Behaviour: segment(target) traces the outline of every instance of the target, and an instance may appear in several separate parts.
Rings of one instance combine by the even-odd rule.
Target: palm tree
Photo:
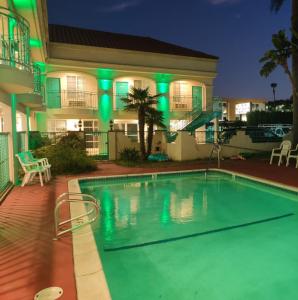
[[[273,71],[277,66],[281,66],[289,78],[290,82],[291,82],[293,94],[293,99],[297,95],[297,91],[296,84],[293,74],[293,69],[292,72],[288,64],[288,60],[292,55],[295,50],[298,46],[292,43],[287,37],[285,31],[280,30],[277,34],[273,34],[272,41],[274,48],[266,52],[260,61],[263,65],[260,71],[261,76],[268,77]],[[293,123],[293,132],[295,134],[295,128]],[[293,134],[293,139],[295,140],[295,135]],[[275,85],[271,87],[275,89]]]
[[[292,74],[293,80],[292,85],[294,86],[293,91],[293,131],[292,129],[293,135],[293,142],[298,144],[298,87],[298,48],[294,48],[292,55]],[[291,20],[292,40],[292,44],[298,45],[298,0],[292,0],[292,13]],[[271,0],[271,9],[276,12],[279,11],[282,6],[287,0]]]
[[[147,143],[147,157],[151,154],[152,150],[152,146],[154,129],[154,125],[159,127],[162,128],[166,128],[167,126],[163,123],[164,121],[163,111],[159,111],[152,107],[150,107],[147,111],[145,121],[148,126]]]
[[[138,114],[139,134],[140,146],[141,156],[143,160],[146,159],[146,151],[144,134],[145,126],[145,120],[146,112],[155,104],[157,104],[157,98],[161,95],[156,95],[154,96],[150,95],[148,86],[146,89],[132,87],[126,98],[120,98],[125,104],[125,110],[130,111],[136,111]]]

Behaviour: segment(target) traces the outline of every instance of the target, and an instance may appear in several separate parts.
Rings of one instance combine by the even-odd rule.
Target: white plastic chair
[[[289,166],[290,159],[296,159],[296,166],[294,167],[298,168],[298,144],[297,144],[295,149],[289,151],[287,158],[287,161],[286,166]]]
[[[44,174],[46,182],[47,180],[47,173],[46,169],[37,162],[31,162],[27,160],[25,153],[19,153],[15,155],[19,161],[22,168],[25,174],[21,185],[22,187],[26,184],[33,180],[33,177],[34,179],[35,175],[39,174],[39,177],[41,186],[43,186],[43,177],[42,175]]]
[[[288,155],[291,149],[292,144],[291,141],[287,140],[286,140],[282,142],[279,148],[273,148],[272,151],[270,161],[270,165],[272,164],[274,156],[275,157],[279,157],[278,165],[279,167],[282,162],[284,156],[287,161],[287,159]]]
[[[34,158],[32,153],[31,151],[27,151],[25,152],[24,152],[28,161],[31,162],[38,162],[40,166],[44,167],[46,171],[47,180],[48,182],[51,178],[51,165],[49,163],[47,158]]]

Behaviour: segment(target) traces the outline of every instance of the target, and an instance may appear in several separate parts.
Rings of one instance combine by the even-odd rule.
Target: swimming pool
[[[208,172],[207,178],[204,171],[186,173],[136,176],[87,180],[79,181],[82,192],[94,195],[101,203],[101,216],[94,230],[94,235],[112,298],[116,300],[141,299],[238,299],[298,299],[298,290],[296,286],[298,279],[298,221],[297,217],[298,201],[297,192],[285,190],[238,176],[217,172]]]

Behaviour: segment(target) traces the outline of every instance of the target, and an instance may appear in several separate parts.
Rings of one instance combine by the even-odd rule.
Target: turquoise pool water
[[[101,204],[101,217],[94,229],[94,234],[113,300],[134,300],[175,299],[184,300],[201,299],[205,300],[222,299],[234,300],[251,299],[269,300],[298,299],[298,198],[297,193],[289,192],[245,179],[217,172],[209,172],[206,180],[205,173],[196,173],[161,176],[153,179],[150,176],[108,180],[89,180],[80,182],[82,192],[94,195]]]

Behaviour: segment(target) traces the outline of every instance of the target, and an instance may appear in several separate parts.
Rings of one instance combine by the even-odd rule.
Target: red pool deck
[[[59,299],[76,300],[76,291],[73,262],[71,236],[67,236],[58,241],[53,241],[53,212],[56,198],[62,193],[67,191],[67,181],[72,177],[68,176],[61,176],[54,179],[42,189],[38,184],[30,186],[14,188],[0,207],[0,300],[32,300],[37,291],[50,286],[58,286],[63,288],[65,294]],[[238,161],[222,161],[222,168],[266,179],[293,186],[298,188],[298,170],[293,167],[286,168],[285,166],[278,167],[274,165],[270,166],[267,161],[258,160]],[[193,162],[172,166],[137,168],[124,167],[111,163],[99,163],[97,171],[75,177],[87,177],[92,176],[143,173],[163,171],[189,170],[191,169],[206,168],[207,164],[200,162]],[[65,218],[69,212],[63,211]]]

